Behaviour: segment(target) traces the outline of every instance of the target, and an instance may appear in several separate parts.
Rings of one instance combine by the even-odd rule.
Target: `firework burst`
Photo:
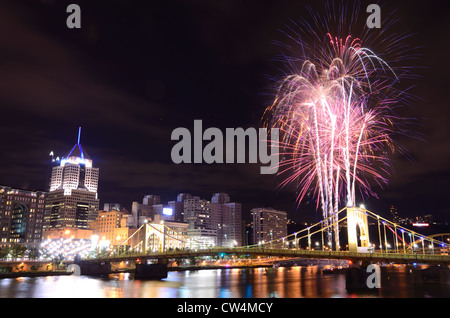
[[[290,184],[298,184],[298,203],[302,200],[312,188],[318,203],[321,207],[324,219],[337,212],[343,200],[347,206],[354,206],[356,201],[356,189],[368,195],[374,195],[370,183],[386,184],[390,165],[388,154],[395,149],[392,137],[399,119],[393,111],[393,107],[398,103],[404,93],[396,89],[395,85],[399,80],[399,74],[383,59],[373,51],[364,45],[365,35],[355,37],[351,35],[351,28],[344,32],[344,18],[339,18],[336,22],[339,31],[334,34],[325,31],[321,33],[305,22],[301,27],[311,38],[308,43],[296,37],[304,56],[304,59],[292,58],[288,59],[289,71],[277,84],[274,101],[266,110],[263,117],[266,128],[280,128],[280,142],[281,156],[279,174],[284,177],[279,187],[284,187]],[[332,23],[327,19],[319,29],[326,29]],[[392,38],[391,48],[398,46],[398,38]],[[352,15],[349,25],[355,26]],[[314,14],[316,25],[320,20]],[[345,17],[345,7],[341,15]]]

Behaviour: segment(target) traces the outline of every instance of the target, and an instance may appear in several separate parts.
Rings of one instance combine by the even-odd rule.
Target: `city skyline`
[[[232,2],[225,4],[198,4],[191,6],[179,0],[175,10],[163,3],[157,10],[143,4],[139,11],[131,5],[123,5],[120,10],[100,2],[96,4],[80,1],[83,19],[81,30],[70,30],[65,25],[67,3],[47,1],[37,4],[7,2],[2,8],[3,28],[11,30],[11,35],[1,45],[4,83],[0,88],[0,99],[7,122],[2,123],[0,141],[4,154],[0,160],[0,185],[47,191],[49,151],[63,157],[76,138],[79,125],[83,128],[82,139],[88,153],[92,156],[100,170],[99,191],[100,207],[106,202],[118,202],[130,209],[131,203],[148,194],[159,194],[165,202],[175,199],[177,194],[183,192],[204,197],[223,191],[243,204],[242,213],[248,220],[251,208],[268,207],[288,211],[289,218],[317,220],[321,217],[312,198],[297,208],[293,189],[275,190],[278,180],[273,176],[259,175],[259,164],[174,165],[170,160],[170,149],[176,143],[170,140],[170,132],[177,127],[192,127],[194,119],[202,119],[206,127],[258,127],[263,110],[270,103],[269,78],[277,76],[277,55],[283,50],[273,42],[282,41],[287,35],[278,31],[304,15],[310,2],[288,3],[283,7],[267,4],[258,6],[257,12],[249,13],[251,5]],[[395,205],[402,216],[433,214],[438,218],[448,220],[449,209],[445,204],[450,175],[447,165],[450,152],[448,146],[449,130],[445,124],[449,118],[448,99],[444,83],[440,79],[449,67],[439,62],[445,59],[441,35],[449,24],[435,9],[436,3],[415,5],[393,4],[400,18],[399,30],[416,34],[408,45],[420,47],[416,72],[422,77],[413,93],[420,97],[404,110],[407,118],[416,118],[420,123],[416,128],[423,140],[402,138],[398,141],[409,151],[408,157],[396,154],[393,174],[387,187],[377,190],[380,199],[372,198],[364,202],[369,209],[388,216],[390,206]]]

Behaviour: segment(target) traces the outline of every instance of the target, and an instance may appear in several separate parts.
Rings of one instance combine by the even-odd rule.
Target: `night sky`
[[[118,202],[130,210],[132,201],[141,201],[145,194],[160,194],[164,203],[175,199],[178,192],[188,192],[209,200],[214,192],[229,192],[232,201],[243,203],[244,216],[248,217],[250,208],[266,206],[287,210],[291,218],[313,220],[319,217],[314,200],[306,200],[298,207],[295,201],[295,189],[275,190],[279,180],[273,175],[259,175],[260,164],[174,164],[171,160],[171,132],[178,127],[185,127],[192,131],[194,119],[202,119],[204,128],[260,127],[263,111],[271,102],[271,79],[280,75],[280,63],[277,58],[283,49],[276,43],[286,41],[285,27],[308,17],[306,7],[313,4],[319,11],[325,9],[320,1],[199,1],[86,1],[72,0],[8,1],[0,2],[0,184],[14,187],[48,190],[49,153],[52,149],[56,155],[65,156],[76,142],[78,126],[82,126],[81,142],[100,170],[99,195],[102,207],[104,202]],[[450,1],[387,1],[381,13],[395,10],[400,21],[392,31],[414,34],[406,44],[421,56],[413,61],[414,72],[419,77],[412,92],[417,98],[402,111],[405,116],[417,120],[413,130],[422,138],[399,137],[397,142],[408,150],[407,156],[396,153],[392,159],[394,171],[387,187],[375,189],[379,198],[365,198],[365,204],[371,210],[387,217],[391,203],[397,207],[401,216],[434,214],[436,219],[450,221],[450,107],[448,78],[450,69]],[[81,29],[69,29],[66,25],[66,6],[75,2],[81,6]],[[374,1],[362,1],[360,19],[366,20],[365,7]]]

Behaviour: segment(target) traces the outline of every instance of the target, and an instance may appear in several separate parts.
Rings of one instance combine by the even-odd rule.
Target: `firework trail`
[[[388,154],[394,150],[393,134],[395,125],[399,118],[392,111],[394,104],[398,103],[402,94],[393,87],[399,81],[399,74],[383,59],[370,49],[363,46],[365,36],[353,37],[350,28],[345,35],[344,29],[346,8],[342,6],[340,16],[335,23],[338,27],[336,34],[325,31],[321,33],[305,22],[301,27],[311,38],[310,43],[296,39],[304,52],[304,60],[289,59],[290,68],[288,72],[278,83],[273,104],[266,109],[263,118],[266,128],[280,128],[280,142],[281,156],[279,174],[286,176],[280,184],[281,188],[293,183],[298,183],[298,203],[312,189],[325,219],[338,212],[340,203],[345,200],[346,206],[354,206],[356,202],[356,188],[367,194],[373,194],[370,182],[375,181],[379,184],[385,184],[390,166]],[[329,29],[332,21],[326,20],[319,29]],[[398,45],[398,38],[392,38],[391,48]],[[313,14],[316,24],[320,24],[320,19]],[[355,25],[351,13],[350,26]],[[328,243],[331,244],[331,232]]]

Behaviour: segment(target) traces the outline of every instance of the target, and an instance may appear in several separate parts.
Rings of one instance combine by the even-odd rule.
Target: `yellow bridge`
[[[399,263],[425,263],[450,264],[450,245],[448,241],[444,241],[444,237],[450,237],[449,233],[444,233],[427,236],[423,235],[392,222],[363,208],[350,207],[345,208],[326,219],[302,230],[280,239],[243,247],[205,247],[163,225],[144,224],[134,235],[123,242],[123,246],[119,246],[116,252],[107,257],[86,259],[82,262],[97,262],[108,261],[113,262],[125,260],[163,260],[210,256],[221,254],[292,258],[314,258],[337,259],[368,262]],[[126,245],[130,240],[134,240],[130,247]]]
[[[95,262],[108,261],[113,262],[139,259],[140,260],[162,260],[209,256],[215,256],[219,254],[238,255],[248,255],[272,257],[299,258],[311,258],[340,259],[356,261],[382,262],[385,263],[421,263],[450,264],[450,255],[437,255],[414,253],[410,254],[377,252],[371,253],[363,253],[343,251],[327,251],[315,250],[293,249],[249,248],[244,247],[228,248],[220,248],[215,248],[196,250],[185,250],[161,252],[157,252],[139,253],[133,252],[115,255],[104,258],[95,258],[83,260],[85,262]]]

